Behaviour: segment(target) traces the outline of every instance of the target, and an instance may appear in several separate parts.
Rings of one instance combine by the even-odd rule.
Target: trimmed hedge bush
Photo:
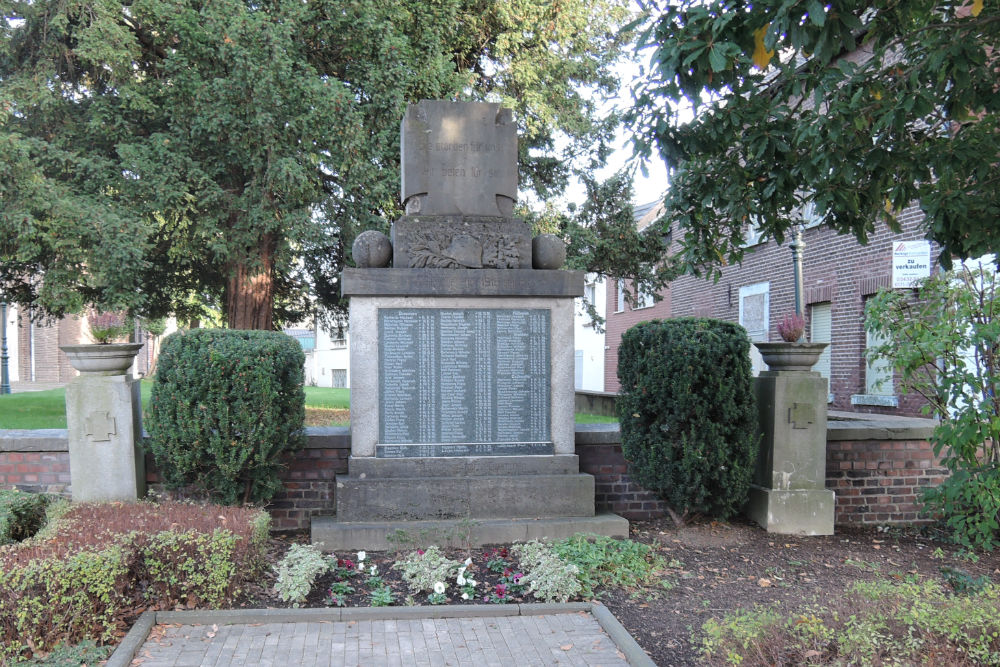
[[[0,490],[0,545],[8,544],[21,541],[35,534],[42,526],[45,520],[46,508],[50,501],[47,495],[23,492],[16,489],[12,490]]]
[[[621,388],[616,406],[621,427],[623,452],[629,463],[630,475],[644,487],[661,495],[678,522],[692,512],[725,519],[740,509],[747,499],[759,442],[756,407],[749,353],[750,340],[742,327],[732,323],[704,318],[681,318],[640,323],[624,333],[619,351],[618,372]]]
[[[205,491],[213,500],[225,504],[267,503],[282,486],[278,476],[284,455],[304,445],[304,402],[303,377],[304,355],[300,346],[293,338],[278,332],[208,329],[174,333],[164,340],[147,414],[150,448],[169,488],[193,486]]]

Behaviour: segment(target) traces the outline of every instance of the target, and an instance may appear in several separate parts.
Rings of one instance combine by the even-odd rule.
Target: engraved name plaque
[[[376,457],[432,456],[492,456],[552,453],[550,414],[550,312],[545,309],[380,309],[378,316],[379,354],[379,444],[376,448]]]

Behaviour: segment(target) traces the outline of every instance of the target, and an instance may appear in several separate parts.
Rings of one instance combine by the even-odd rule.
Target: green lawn
[[[0,396],[0,429],[31,429],[66,428],[65,405],[65,389],[54,389],[45,391],[27,392]],[[306,406],[318,408],[334,408],[349,409],[350,389],[306,387]],[[576,421],[580,423],[603,423],[617,421],[614,417],[583,414],[576,414]],[[142,381],[141,386],[143,407],[147,406],[152,385],[152,381]]]

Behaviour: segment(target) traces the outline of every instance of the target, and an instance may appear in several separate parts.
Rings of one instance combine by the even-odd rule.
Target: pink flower
[[[503,597],[506,595],[507,589],[506,585],[502,584],[497,584],[495,588],[495,592],[498,597]]]

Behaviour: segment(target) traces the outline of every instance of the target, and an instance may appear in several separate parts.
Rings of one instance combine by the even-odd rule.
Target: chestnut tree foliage
[[[203,303],[216,304],[225,312],[229,327],[270,329],[313,308],[310,296],[327,309],[339,305],[337,275],[349,260],[350,243],[362,229],[383,228],[399,214],[399,126],[406,104],[425,98],[489,100],[513,107],[520,126],[522,185],[545,197],[563,190],[574,165],[603,160],[617,118],[600,118],[596,105],[618,86],[611,67],[627,34],[619,31],[628,16],[625,0],[547,2],[540,0],[341,1],[333,0],[133,0],[116,4],[107,0],[0,0],[0,295],[46,316],[78,312],[88,305],[154,317],[171,313],[196,318]]]
[[[838,232],[854,234],[862,243],[881,221],[896,229],[898,213],[915,201],[926,216],[927,236],[943,245],[945,261],[1000,252],[1000,181],[998,135],[1000,95],[1000,7],[996,2],[911,0],[854,1],[784,0],[652,0],[643,3],[646,14],[638,40],[648,64],[634,89],[635,103],[631,116],[639,155],[661,157],[673,172],[662,225],[673,223],[682,235],[683,249],[677,260],[684,271],[712,273],[719,264],[741,260],[745,226],[756,223],[767,236],[782,241],[808,203]]]

